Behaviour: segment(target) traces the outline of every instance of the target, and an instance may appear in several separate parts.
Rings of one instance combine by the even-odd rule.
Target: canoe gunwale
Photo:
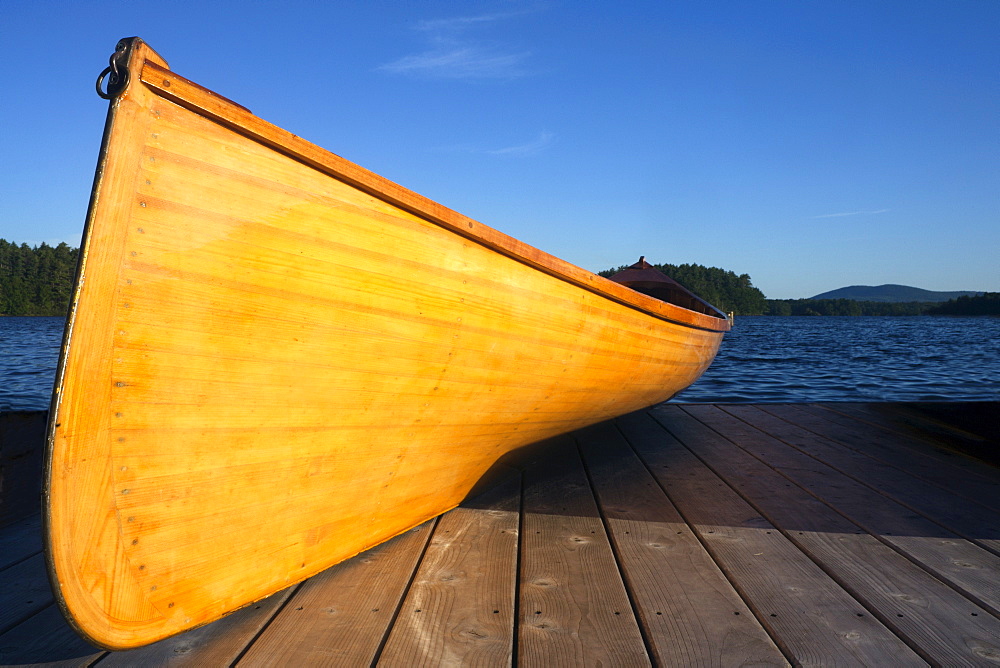
[[[553,256],[424,197],[258,117],[247,109],[208,89],[195,83],[148,59],[142,65],[138,79],[156,94],[308,166],[494,251],[601,296],[664,321],[706,331],[727,332],[731,326],[727,319],[700,313],[647,296]]]

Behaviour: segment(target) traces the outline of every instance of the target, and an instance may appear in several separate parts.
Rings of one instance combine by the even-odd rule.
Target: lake
[[[679,402],[758,403],[825,401],[1000,401],[1000,318],[922,317],[737,317],[734,330],[727,334],[717,359],[701,379],[674,399]],[[56,369],[64,320],[59,318],[0,317],[0,410],[47,410]]]
[[[762,317],[737,317],[733,330],[727,334],[716,360],[703,377],[673,400],[683,402],[747,402],[752,403],[825,401],[994,401],[1000,399],[1000,317]]]

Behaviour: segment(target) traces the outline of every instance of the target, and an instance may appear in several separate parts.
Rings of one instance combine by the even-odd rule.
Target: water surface
[[[65,319],[61,317],[0,317],[0,411],[17,410],[37,410],[48,409],[58,360]]]
[[[699,381],[677,396],[674,401],[700,402],[917,401],[959,401],[1000,400],[1000,317],[762,317],[737,317],[733,330],[727,333],[715,362]]]
[[[674,399],[681,402],[748,402],[752,403],[830,401],[953,401],[1000,400],[1000,318],[922,317],[740,317],[725,338],[716,361],[700,380]],[[47,410],[57,364],[64,318],[0,317],[0,410]]]

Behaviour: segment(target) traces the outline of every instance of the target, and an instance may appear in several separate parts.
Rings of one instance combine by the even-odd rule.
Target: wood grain
[[[937,576],[961,590],[975,593],[975,603],[996,613],[1000,612],[1000,557],[962,538],[945,526],[935,523],[876,491],[842,474],[826,463],[787,445],[779,448],[769,447],[761,453],[772,467],[793,483],[802,487],[869,533],[877,537]],[[749,426],[733,423],[730,432],[733,438],[741,439]]]
[[[164,63],[147,62],[142,69],[142,82],[164,97],[183,105],[221,125],[292,157],[311,167],[404,210],[409,211],[497,251],[584,288],[674,321],[702,327],[712,331],[729,331],[728,321],[685,309],[645,296],[534,248],[479,222],[462,215],[306,141],[255,116],[246,109],[170,71]]]
[[[512,660],[521,484],[519,476],[507,480],[475,499],[441,516],[378,662],[386,666],[510,666]]]
[[[341,563],[306,581],[240,661],[239,666],[289,665],[330,666],[370,665],[377,659],[432,532],[434,521],[419,526],[349,560]]]
[[[787,484],[787,480],[768,465],[767,447],[784,447],[773,440],[777,433],[773,416],[752,406],[725,406],[724,411],[699,407],[687,410],[721,433],[738,434],[738,449],[720,438],[701,438],[694,442],[691,449],[805,553],[911,646],[918,647],[923,657],[940,665],[974,664],[990,655],[1000,655],[1000,620],[851,522],[800,487]],[[761,431],[747,431],[739,425],[736,416]]]
[[[650,665],[650,660],[577,450],[571,439],[563,439],[554,444],[547,457],[526,469],[523,508],[519,614],[518,659],[522,665],[555,666],[603,665],[608,666]]]
[[[796,420],[777,419],[774,406],[684,406],[656,410],[667,430],[643,411],[618,418],[613,423],[648,463],[645,475],[609,423],[574,434],[586,469],[564,439],[562,450],[529,449],[483,481],[484,489],[493,489],[516,464],[536,479],[527,499],[540,517],[523,517],[544,527],[520,557],[521,572],[558,580],[518,583],[544,604],[546,630],[519,623],[515,629],[517,665],[577,663],[721,665],[763,658],[751,644],[741,658],[738,640],[759,620],[791,663],[895,665],[914,661],[912,654],[874,660],[879,642],[861,626],[862,638],[843,631],[862,614],[874,620],[931,665],[994,665],[999,657],[1000,615],[977,602],[985,595],[971,583],[945,579],[898,545],[867,531],[841,511],[841,484],[859,472],[825,468],[824,484],[802,485],[792,476],[821,462],[814,456],[795,462],[787,453],[805,454],[780,438],[801,438],[799,416],[820,441],[837,434],[830,424],[814,418],[841,407],[822,405],[802,410]],[[478,610],[499,590],[470,584],[503,581],[485,555],[499,544],[477,528],[489,525],[490,502],[471,499],[462,504],[464,533],[441,533],[437,557],[425,550],[431,530],[408,532],[279,595],[207,625],[138,650],[106,654],[81,641],[52,604],[38,611],[17,606],[41,592],[37,518],[0,529],[0,555],[17,554],[0,568],[0,616],[12,610],[13,626],[0,634],[0,663],[63,665],[228,665],[242,657],[243,664],[350,665],[407,665],[407,653],[381,650],[398,622],[400,638],[416,639],[401,606],[412,582],[438,620],[421,628],[427,647],[461,646],[438,623]],[[775,531],[847,595],[830,606],[828,586],[815,589],[795,560],[785,560],[763,540],[745,540],[740,530]],[[599,614],[623,592],[638,621],[625,636]],[[805,612],[802,624],[781,623],[784,612],[762,610],[761,588],[781,589],[771,600]],[[988,479],[991,469],[980,463],[978,468],[946,467],[956,488],[973,472]],[[882,493],[864,500],[886,506],[873,514],[914,513]],[[724,619],[729,595],[749,611]],[[839,446],[859,454],[864,446],[840,434]],[[604,527],[611,541],[576,542]],[[815,644],[803,640],[802,625],[820,636]],[[888,440],[877,460],[892,463]],[[915,450],[901,433],[901,455]],[[661,484],[650,486],[649,471],[658,472]],[[486,572],[466,567],[479,561]],[[952,546],[939,546],[944,559]],[[619,651],[629,641],[634,651]]]
[[[57,605],[50,605],[21,623],[0,635],[0,665],[6,666],[40,664],[63,666],[89,666],[106,653],[83,640],[68,624]]]
[[[130,54],[130,86],[113,102],[82,251],[83,258],[57,382],[47,474],[48,538],[57,599],[86,638],[108,648],[129,648],[198,626],[298,582],[455,506],[503,454],[530,443],[665,399],[697,378],[711,362],[728,322],[658,302],[574,267],[427,200],[249,114],[246,110],[172,73],[141,41]]]
[[[729,411],[733,415],[752,418],[752,423],[772,436],[825,463],[851,478],[868,486],[909,509],[996,554],[1000,554],[1000,513],[973,503],[967,503],[962,496],[953,492],[954,484],[944,486],[931,483],[913,475],[897,463],[890,463],[867,455],[863,450],[864,442],[855,442],[856,448],[850,448],[830,438],[817,434],[767,412],[736,408]],[[837,431],[834,427],[827,431],[835,436]]]
[[[770,412],[823,436],[905,469],[914,475],[949,489],[954,493],[962,496],[968,501],[1000,512],[1000,469],[983,466],[978,462],[939,445],[934,439],[896,431],[892,421],[866,421],[856,418],[853,414],[873,416],[872,410],[854,411],[838,404],[834,407],[786,406],[769,406]],[[961,484],[955,484],[955,480],[961,480]]]
[[[237,611],[215,622],[140,648],[109,653],[98,664],[103,667],[120,666],[125,668],[137,666],[232,666],[293,594],[294,586]]]
[[[676,407],[658,407],[653,413],[671,433],[663,435],[656,450],[638,444],[639,453],[722,568],[737,586],[759,619],[795,662],[804,665],[926,665],[925,661],[877,619],[814,562],[687,449],[697,449],[699,443],[719,437],[716,433]]]
[[[611,421],[576,433],[586,465],[604,515],[628,589],[657,665],[788,665],[785,659],[660,488]]]

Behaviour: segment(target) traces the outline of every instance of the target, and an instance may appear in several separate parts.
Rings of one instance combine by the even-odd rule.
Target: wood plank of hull
[[[532,442],[664,400],[695,380],[712,361],[728,322],[639,295],[476,223],[288,134],[175,74],[139,39],[129,49],[130,84],[111,104],[51,413],[45,497],[50,572],[59,602],[76,628],[91,641],[109,648],[135,647],[202,624],[277,591],[454,507],[500,456]]]

